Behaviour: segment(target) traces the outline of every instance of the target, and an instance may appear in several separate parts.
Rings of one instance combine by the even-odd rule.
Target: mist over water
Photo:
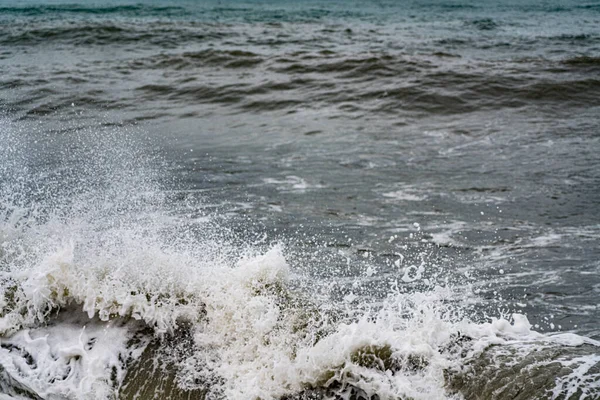
[[[28,1],[18,5],[0,1],[0,335],[0,398],[60,399],[119,398],[295,399],[322,398],[384,399],[513,398],[596,398],[599,392],[598,317],[600,250],[600,135],[600,5],[580,2],[328,2],[145,2],[63,3],[59,1]]]

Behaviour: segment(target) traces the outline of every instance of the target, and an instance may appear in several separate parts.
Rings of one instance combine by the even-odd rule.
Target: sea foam
[[[430,399],[461,398],[461,394],[448,386],[448,374],[457,373],[493,346],[511,346],[522,349],[580,345],[586,341],[575,335],[543,335],[532,330],[525,315],[502,316],[485,323],[474,322],[457,301],[456,289],[432,283],[427,291],[407,293],[392,284],[384,300],[376,306],[362,302],[341,303],[298,290],[295,282],[309,279],[287,261],[285,240],[257,245],[235,238],[209,215],[191,219],[187,210],[196,213],[197,203],[175,205],[144,165],[133,170],[131,149],[123,151],[122,135],[83,153],[100,155],[105,164],[73,178],[74,188],[44,188],[41,198],[22,182],[40,176],[18,164],[19,157],[12,157],[13,165],[3,165],[0,220],[0,389],[17,399],[20,394],[55,399],[108,399],[118,397],[130,371],[150,348],[150,342],[159,344],[155,363],[168,365],[176,383],[184,390],[200,390],[206,398],[248,399],[252,398],[275,399],[319,389],[325,397],[349,398],[359,392],[364,397]],[[557,380],[556,394],[576,391],[577,379]],[[560,361],[583,374],[591,368],[587,359]],[[328,268],[326,258],[320,267]],[[21,182],[14,176],[26,176]]]

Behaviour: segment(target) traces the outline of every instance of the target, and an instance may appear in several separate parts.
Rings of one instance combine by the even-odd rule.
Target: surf
[[[0,200],[0,385],[4,398],[95,399],[173,398],[282,399],[324,398],[347,399],[431,399],[476,398],[482,393],[505,398],[595,396],[598,392],[598,343],[572,333],[542,334],[534,331],[524,315],[500,313],[484,322],[473,320],[464,302],[478,302],[468,285],[455,286],[417,274],[433,267],[425,261],[418,267],[397,262],[398,270],[380,301],[358,296],[329,297],[314,289],[315,278],[304,275],[302,265],[293,265],[292,249],[284,236],[255,241],[253,233],[243,239],[226,225],[218,211],[198,213],[202,204],[166,191],[160,182],[161,172],[146,152],[148,148],[125,128],[93,128],[74,134],[68,140],[79,144],[67,153],[75,165],[88,167],[71,171],[37,163],[28,156],[32,150],[17,125],[4,120]],[[313,261],[319,269],[327,269],[333,259],[324,256]],[[412,290],[405,285],[422,279],[422,289]],[[356,293],[367,282],[356,281]],[[451,275],[452,265],[441,266]]]

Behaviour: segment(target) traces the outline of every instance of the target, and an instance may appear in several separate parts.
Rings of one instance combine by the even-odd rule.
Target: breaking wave
[[[433,280],[421,291],[406,290],[405,283],[421,279],[428,264],[404,265],[398,260],[398,272],[381,304],[349,294],[339,301],[311,291],[313,281],[288,261],[285,238],[260,244],[232,233],[218,214],[202,213],[200,204],[163,189],[156,161],[146,155],[145,145],[132,140],[127,128],[95,129],[73,133],[67,149],[52,141],[26,142],[28,131],[4,120],[2,127],[0,214],[0,390],[15,398],[88,399],[184,396],[211,399],[291,399],[295,398],[422,399],[473,398],[482,389],[508,394],[518,386],[535,394],[550,393],[552,398],[575,393],[598,395],[598,360],[595,342],[572,334],[543,335],[532,330],[524,315],[500,316],[476,323],[466,311],[465,302],[478,301],[474,295]],[[541,376],[539,386],[524,385],[513,367],[520,362],[524,371],[535,365],[553,365],[558,362],[564,368],[531,370],[529,376]],[[54,165],[39,164],[34,154],[54,149],[61,160]],[[329,258],[314,261],[327,270]]]

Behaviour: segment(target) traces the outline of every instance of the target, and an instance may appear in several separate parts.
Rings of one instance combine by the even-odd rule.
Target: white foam
[[[334,380],[357,386],[369,394],[377,394],[381,398],[446,399],[450,396],[444,387],[444,370],[463,362],[459,357],[444,350],[463,334],[474,339],[468,348],[472,356],[493,344],[554,340],[561,344],[578,342],[572,336],[550,337],[534,332],[525,316],[514,314],[513,323],[501,318],[480,325],[469,320],[456,300],[456,295],[450,288],[436,288],[426,293],[403,293],[393,290],[378,308],[358,301],[347,302],[334,314],[332,304],[316,302],[309,293],[295,294],[289,290],[291,275],[283,246],[233,245],[205,219],[171,216],[160,191],[130,169],[132,165],[125,163],[122,176],[113,171],[101,186],[94,184],[81,187],[81,196],[68,193],[44,206],[57,208],[38,219],[34,206],[25,209],[11,202],[10,196],[0,200],[9,205],[0,216],[1,264],[0,307],[1,364],[11,377],[42,396],[61,396],[78,399],[108,399],[124,376],[122,357],[136,356],[143,347],[127,346],[132,330],[115,322],[129,317],[154,329],[157,336],[174,331],[184,319],[192,326],[193,346],[186,357],[178,361],[180,383],[211,382],[210,388],[228,399],[273,399]],[[405,368],[397,374],[364,365],[355,357],[358,351],[371,348],[387,348],[399,361],[414,356],[427,361],[415,368]],[[266,180],[281,190],[303,191],[316,186],[292,175],[284,180]],[[396,279],[418,280],[428,266],[424,263],[401,271]],[[57,312],[76,308],[90,321],[53,320]],[[25,350],[39,366],[32,369],[23,353],[9,350],[11,346]]]
[[[399,190],[391,192],[383,193],[383,196],[396,200],[401,201],[421,201],[426,200],[427,196],[417,194],[408,189],[406,190]]]
[[[596,397],[600,389],[600,373],[590,373],[590,370],[600,364],[600,355],[590,355],[568,359],[563,359],[559,360],[563,366],[567,368],[571,371],[568,375],[560,377],[556,379],[556,385],[552,391],[552,399],[563,398],[570,398],[578,395],[581,399]]]
[[[112,398],[125,375],[125,366],[123,360],[138,357],[146,344],[143,340],[128,346],[132,331],[124,324],[117,321],[102,322],[97,320],[83,320],[78,312],[73,316],[65,318],[68,314],[63,313],[60,320],[53,320],[53,324],[49,326],[22,330],[11,336],[0,340],[0,364],[7,375],[23,389],[45,398],[87,399],[92,398],[103,399]]]
[[[319,189],[323,187],[323,185],[316,183],[309,183],[303,178],[294,175],[290,175],[285,177],[285,179],[265,178],[263,180],[265,184],[273,185],[277,185],[277,190],[285,192],[292,192],[303,193],[308,190],[315,189]]]
[[[2,314],[0,326],[6,334],[15,333],[9,340],[32,352],[42,367],[34,373],[11,372],[38,393],[66,393],[68,398],[84,398],[95,390],[99,400],[114,388],[106,378],[106,366],[116,365],[115,357],[127,351],[123,339],[127,337],[123,329],[110,325],[115,316],[131,316],[155,328],[157,333],[172,331],[182,318],[192,322],[195,348],[188,358],[180,362],[181,382],[194,382],[197,377],[212,377],[213,387],[230,399],[264,398],[273,399],[334,379],[357,386],[369,393],[376,393],[382,398],[444,399],[450,397],[444,386],[444,370],[463,362],[443,351],[452,338],[462,334],[475,339],[468,349],[473,356],[491,344],[552,340],[562,344],[577,345],[577,336],[547,336],[534,332],[525,316],[514,314],[512,324],[503,318],[477,325],[460,313],[460,308],[449,306],[456,296],[451,290],[441,288],[425,293],[392,293],[379,309],[371,310],[352,309],[349,318],[334,323],[327,316],[326,307],[303,300],[295,304],[288,288],[290,270],[281,245],[262,253],[250,250],[236,258],[226,242],[192,237],[164,236],[166,225],[159,229],[133,224],[100,230],[88,221],[58,219],[39,225],[30,225],[18,235],[20,244],[31,250],[37,244],[38,255],[14,264],[4,275],[17,284],[14,300],[21,306]],[[370,346],[388,347],[396,358],[420,357],[427,361],[422,369],[394,374],[357,364],[353,358],[357,351]],[[49,310],[68,307],[74,304],[90,316],[106,321],[85,329],[69,327],[69,321],[40,331],[34,330],[38,322],[49,320]],[[47,384],[38,374],[60,375],[76,354],[80,358],[78,373],[59,385]],[[93,336],[98,338],[98,349],[105,348],[106,355],[83,353],[81,345]],[[407,279],[417,279],[427,266],[422,264],[404,272]],[[177,219],[152,219],[161,223],[178,224]],[[2,365],[11,365],[10,355],[5,350]],[[50,357],[50,353],[60,353],[61,357]]]
[[[275,246],[263,253],[249,252],[234,260],[223,242],[191,240],[167,244],[151,231],[140,231],[129,226],[108,230],[105,235],[87,232],[89,225],[65,223],[64,229],[51,228],[65,235],[42,246],[48,252],[11,272],[10,278],[19,283],[16,300],[25,306],[25,314],[15,311],[5,313],[0,320],[4,332],[16,332],[6,343],[17,344],[40,360],[40,367],[35,372],[8,370],[11,376],[20,376],[23,384],[41,394],[60,393],[70,398],[104,398],[114,389],[105,371],[118,364],[118,356],[132,350],[125,347],[127,331],[110,323],[115,316],[132,316],[155,328],[157,333],[173,330],[181,318],[192,321],[195,347],[188,358],[180,362],[181,381],[192,382],[198,377],[212,376],[213,387],[230,399],[274,399],[335,378],[383,398],[446,399],[449,395],[444,387],[444,370],[461,362],[443,350],[460,333],[474,338],[469,354],[474,355],[492,344],[553,340],[558,343],[576,345],[576,336],[547,337],[533,331],[525,316],[514,314],[512,324],[503,318],[479,325],[471,322],[450,305],[455,296],[450,289],[439,288],[427,293],[392,293],[378,310],[352,311],[352,317],[333,324],[323,307],[305,300],[295,303],[287,287],[291,274],[282,246]],[[401,359],[414,355],[428,361],[422,368],[395,374],[361,365],[352,358],[356,352],[367,347],[389,347],[394,357]],[[49,320],[48,310],[67,306],[78,303],[83,311],[106,322],[91,323],[83,330],[65,321],[49,328],[32,328],[40,321]],[[59,384],[50,384],[40,374],[47,376],[70,376]],[[80,358],[73,376],[65,372],[76,356]],[[1,363],[7,366],[16,363],[5,349]],[[91,337],[98,338],[92,353],[83,347]],[[37,227],[41,231],[31,237],[39,240],[48,227]],[[117,376],[122,379],[121,365]]]

